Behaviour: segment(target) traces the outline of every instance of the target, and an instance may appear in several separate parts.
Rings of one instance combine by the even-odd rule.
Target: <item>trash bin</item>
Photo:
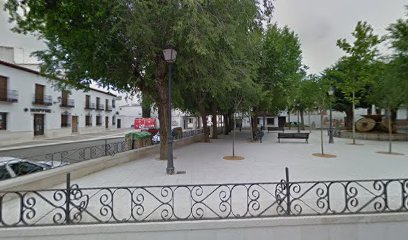
[[[152,136],[152,134],[148,132],[133,132],[125,135],[125,140],[130,148],[133,149],[135,149],[143,147],[152,145],[152,140],[151,142]]]

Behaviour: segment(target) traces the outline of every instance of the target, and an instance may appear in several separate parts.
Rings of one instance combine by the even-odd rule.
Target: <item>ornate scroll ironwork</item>
[[[68,177],[66,189],[13,192],[0,192],[0,227],[36,226],[70,224],[119,223],[132,223],[158,221],[185,221],[217,219],[257,218],[291,216],[307,216],[385,213],[408,212],[408,179],[393,179],[349,181],[324,181],[290,182],[288,170],[285,179],[275,183],[247,183],[188,185],[114,187],[81,188],[76,185],[71,185]]]

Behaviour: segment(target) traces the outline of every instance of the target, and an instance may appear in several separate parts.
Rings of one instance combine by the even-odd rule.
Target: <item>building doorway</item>
[[[72,116],[72,133],[77,133],[78,131],[78,116]]]
[[[109,118],[107,115],[105,118],[105,128],[108,129],[109,127]]]
[[[117,119],[117,128],[121,128],[121,119]]]
[[[44,115],[42,114],[34,114],[34,136],[37,136],[44,135]]]
[[[286,117],[285,116],[281,117],[283,116],[279,116],[278,119],[278,127],[283,127],[281,128],[285,127],[286,121]]]

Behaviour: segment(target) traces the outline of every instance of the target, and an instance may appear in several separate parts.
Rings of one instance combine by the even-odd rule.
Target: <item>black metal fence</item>
[[[290,181],[288,168],[286,171],[286,177],[279,182],[267,183],[242,183],[220,184],[151,186],[81,188],[77,185],[71,185],[68,174],[66,189],[40,190],[36,191],[0,192],[0,227],[11,227],[82,224],[128,223],[205,220],[216,219],[236,219],[282,217],[337,215],[407,212],[408,208],[408,179],[349,180],[341,181],[308,181],[302,182]]]
[[[101,144],[78,148],[71,149],[62,151],[58,151],[45,154],[26,156],[21,158],[37,162],[44,162],[50,165],[57,166],[75,163],[93,159],[100,158],[106,156],[114,156],[115,154],[135,149],[137,148],[137,145],[133,144],[133,142],[124,140],[113,142],[108,142],[105,138],[105,142]],[[181,138],[191,137],[197,135],[202,134],[202,129],[198,129],[196,130],[183,131]]]

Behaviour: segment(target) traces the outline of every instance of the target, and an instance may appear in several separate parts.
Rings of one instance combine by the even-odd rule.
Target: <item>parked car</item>
[[[16,158],[12,157],[0,157],[0,180],[4,180],[33,173],[42,171],[47,170],[52,168],[52,166],[45,163],[35,162],[23,159]]]
[[[152,143],[155,144],[159,144],[160,142],[160,134],[158,131],[152,138]]]

